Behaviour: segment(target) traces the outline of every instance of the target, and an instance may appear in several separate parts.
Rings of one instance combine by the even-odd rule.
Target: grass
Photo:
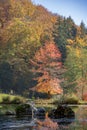
[[[17,95],[13,95],[5,94],[0,93],[0,114],[4,114],[7,110],[14,111],[15,111],[15,107],[16,108],[18,104],[22,103],[26,103],[26,99],[25,98]],[[36,107],[43,107],[47,109],[49,109],[56,108],[59,103],[61,103],[62,98],[58,99],[59,98],[53,98],[49,99],[27,99],[29,102],[34,102]],[[64,103],[68,101],[69,104],[76,103],[74,102],[78,100],[77,99],[75,96],[71,96],[71,95],[67,97],[66,98]],[[82,101],[80,99],[77,105],[87,105],[87,101]],[[73,97],[73,101],[72,98],[71,97]]]
[[[79,104],[83,105],[87,105],[87,101],[81,100],[80,99]]]
[[[0,115],[2,115],[6,113],[8,111],[15,112],[15,110],[18,105],[18,104],[23,103],[27,102],[25,101],[27,100],[23,97],[16,95],[4,94],[0,93]]]
[[[78,99],[78,97],[74,95],[69,95],[67,96],[59,98],[61,99],[56,98],[46,99],[35,99],[33,100],[37,107],[38,106],[52,106],[50,105],[54,106],[52,105],[65,104],[70,104],[83,105],[87,105],[87,101],[85,101]]]
[[[54,100],[55,99],[50,98],[52,99],[37,99],[34,101],[36,105],[37,104],[52,104]]]
[[[4,94],[0,93],[0,103],[7,104],[17,104],[25,102],[27,100],[23,97],[14,95],[7,94]]]

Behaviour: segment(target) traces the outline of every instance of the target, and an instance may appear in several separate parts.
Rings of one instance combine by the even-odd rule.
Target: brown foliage
[[[50,42],[46,42],[45,45],[40,48],[36,53],[33,60],[31,60],[31,62],[34,67],[34,69],[32,70],[34,73],[38,73],[40,74],[41,72],[42,76],[38,76],[38,77],[34,79],[38,81],[38,82],[37,86],[34,86],[36,87],[31,90],[35,90],[39,92],[43,92],[51,94],[57,94],[62,92],[62,88],[61,90],[60,85],[61,80],[59,78],[61,74],[60,71],[62,67],[61,56],[61,54],[59,50],[55,44],[56,43]]]
[[[38,130],[57,130],[58,128],[58,124],[57,123],[52,121],[48,116],[48,113],[46,113],[46,116],[44,121],[43,122],[38,120],[37,121],[38,126]]]
[[[83,100],[86,101],[87,101],[87,94],[86,92],[83,96]]]

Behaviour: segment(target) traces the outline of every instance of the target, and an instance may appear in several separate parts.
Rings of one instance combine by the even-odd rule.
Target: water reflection
[[[52,111],[48,113],[47,111],[44,121],[38,120],[36,121],[37,125],[36,130],[53,130],[62,129],[62,130],[66,128],[67,129],[69,124],[70,124],[74,121],[75,117],[75,113],[74,112],[70,107],[64,106],[58,106],[57,109],[51,110]],[[61,125],[63,126],[60,126]]]
[[[87,130],[87,107],[81,107],[81,106],[75,109],[75,114],[73,111],[71,108],[72,107],[62,106],[58,106],[57,109],[53,110],[50,110],[52,111],[46,113],[45,116],[43,116],[39,115],[32,118],[32,117],[28,116],[18,117],[20,118],[13,116],[3,116],[1,117],[0,115],[0,130]]]
[[[57,130],[58,128],[58,124],[57,123],[52,121],[48,116],[48,111],[45,116],[45,117],[44,121],[38,120],[36,122],[37,126],[36,129],[39,130]]]
[[[60,125],[67,125],[71,124],[74,120],[75,118],[75,114],[73,110],[69,107],[67,106],[63,106],[59,105],[57,108],[57,109],[52,110],[49,114],[49,117],[53,120],[55,121]],[[54,119],[55,119],[56,120],[54,120]]]
[[[32,118],[28,116],[24,117],[20,117],[10,116],[0,116],[0,130],[19,130],[23,128],[23,129],[24,130],[24,128],[28,128],[26,127],[30,128],[29,127],[34,125],[32,122]]]

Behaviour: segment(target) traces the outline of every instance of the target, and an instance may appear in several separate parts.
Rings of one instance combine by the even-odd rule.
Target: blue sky
[[[81,21],[83,21],[87,27],[87,0],[34,0],[32,1],[36,4],[40,4],[47,8],[48,10],[54,13],[57,13],[61,15],[66,17],[71,16],[76,24],[79,25],[80,25]]]

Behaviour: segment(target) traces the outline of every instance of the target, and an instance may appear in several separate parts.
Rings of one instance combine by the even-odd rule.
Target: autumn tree
[[[34,88],[38,90],[38,91],[50,93],[58,93],[61,91],[60,88],[61,76],[63,72],[62,67],[62,62],[60,61],[63,61],[63,66],[66,61],[65,65],[67,69],[67,76],[69,77],[64,77],[68,79],[66,84],[67,84],[76,80],[79,87],[79,88],[85,88],[81,86],[86,86],[86,79],[84,75],[87,75],[84,73],[87,73],[86,69],[86,65],[87,51],[87,46],[84,44],[87,44],[87,30],[83,22],[82,21],[80,26],[76,26],[74,22],[71,17],[65,18],[55,14],[53,14],[47,10],[47,9],[40,5],[36,5],[30,0],[0,0],[0,78],[1,76],[0,84],[1,88],[5,89],[5,83],[7,84],[7,86],[6,84],[8,91],[11,85],[12,87],[10,88],[14,88],[16,92],[22,90],[26,89],[27,86],[30,87],[33,85],[29,84],[29,80],[32,80],[33,78],[32,72],[36,73],[35,74],[36,78],[35,79],[38,83],[36,87]],[[8,79],[6,80],[8,81],[4,82],[7,76],[7,79],[12,77],[12,80]],[[51,42],[45,42],[48,41],[52,41],[53,39],[55,43]],[[33,65],[33,68],[31,73],[30,70],[31,72],[31,65]],[[6,76],[4,75],[6,72]],[[73,86],[72,84],[72,88],[74,88]],[[82,80],[79,79],[81,79],[82,76]],[[80,55],[79,57],[77,56]],[[82,84],[84,83],[85,85]]]
[[[32,75],[29,70],[30,68],[29,59],[33,57],[38,48],[48,39],[52,39],[51,37],[52,27],[56,20],[56,16],[55,16],[50,12],[42,6],[36,5],[30,0],[0,0],[0,62],[1,66],[5,61],[12,69],[12,71],[13,79],[10,85],[14,88],[17,93],[17,91],[21,92],[20,89],[22,90],[26,89],[25,85],[26,86],[30,87],[29,80],[31,79]],[[9,77],[10,69],[8,69],[8,72],[6,76]],[[3,75],[2,80],[3,81],[4,81],[5,77]],[[2,82],[2,85],[0,86],[4,86],[4,82]],[[6,88],[9,89],[9,86]]]
[[[61,71],[62,65],[61,58],[61,54],[59,50],[55,44],[56,43],[50,42],[46,42],[35,54],[34,58],[29,61],[33,64],[31,65],[33,65],[32,72],[37,74],[38,75],[37,78],[34,79],[37,80],[38,83],[37,84],[34,88],[31,89],[33,90],[44,93],[53,94],[58,94],[62,93],[62,90],[60,86],[61,78],[60,80],[61,76]]]

